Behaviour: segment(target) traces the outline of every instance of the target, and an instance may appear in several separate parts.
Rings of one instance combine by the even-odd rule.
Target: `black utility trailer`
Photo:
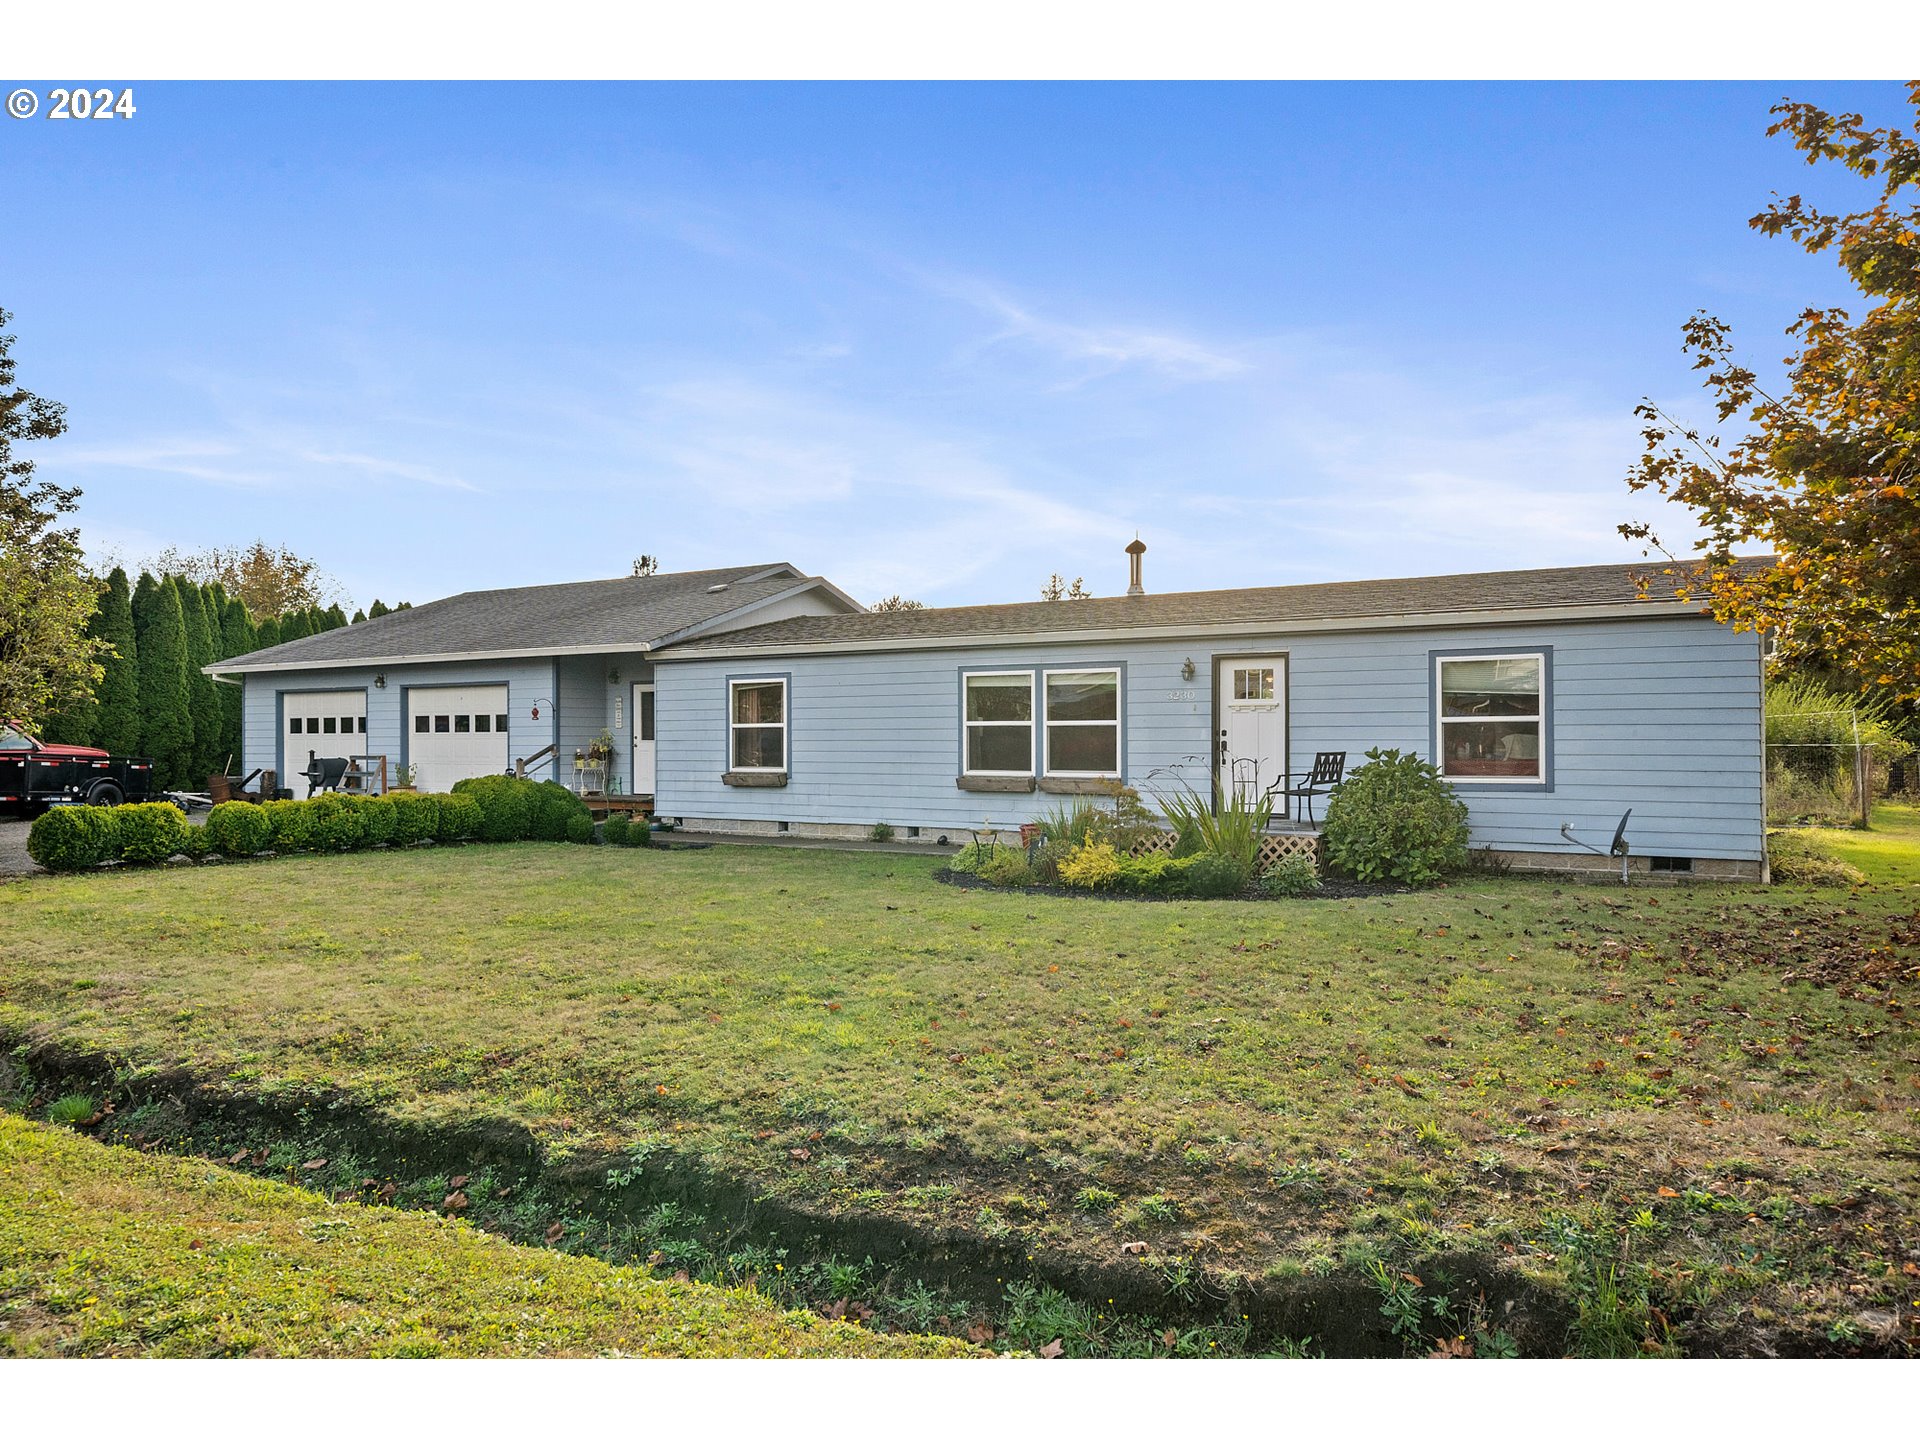
[[[153,763],[150,759],[117,757],[94,747],[47,744],[15,731],[0,729],[0,815],[33,816],[53,806],[71,804],[113,805],[153,798]]]

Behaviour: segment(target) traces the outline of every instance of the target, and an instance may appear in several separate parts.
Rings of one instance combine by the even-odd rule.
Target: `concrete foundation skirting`
[[[1571,880],[1620,881],[1619,860],[1587,853],[1508,851],[1494,849],[1474,852],[1504,864],[1514,873],[1544,873],[1564,876]],[[1702,882],[1760,883],[1763,877],[1760,861],[1693,858],[1689,872],[1653,871],[1648,856],[1628,856],[1630,884],[1676,884]]]
[[[704,835],[736,835],[744,837],[763,837],[785,836],[800,839],[865,842],[870,840],[872,826],[794,821],[783,830],[779,821],[715,819],[687,816],[676,818],[680,829]],[[894,825],[893,842],[903,844],[939,847],[943,839],[947,847],[962,847],[973,841],[980,832],[963,828],[939,827],[918,827],[918,834],[909,834],[910,826]],[[1018,827],[996,828],[994,832],[1002,842],[1018,843]]]

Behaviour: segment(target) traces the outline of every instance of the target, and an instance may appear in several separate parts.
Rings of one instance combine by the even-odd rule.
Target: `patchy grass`
[[[676,1155],[813,1211],[983,1234],[1054,1262],[1152,1265],[1170,1293],[1270,1276],[1360,1274],[1385,1257],[1432,1282],[1438,1258],[1465,1255],[1512,1268],[1577,1305],[1591,1348],[1745,1348],[1897,1347],[1920,1292],[1903,1266],[1920,1240],[1920,1065],[1911,1013],[1920,897],[1896,844],[1871,889],[1609,888],[1478,877],[1441,891],[1361,900],[1132,906],[934,886],[932,857],[738,848],[676,853],[517,845],[76,877],[0,886],[0,1031],[153,1068],[181,1065],[247,1096],[347,1098],[409,1123],[510,1120],[564,1161]]]
[[[956,1341],[872,1335],[854,1326],[778,1310],[754,1292],[667,1281],[584,1258],[514,1246],[455,1220],[331,1203],[287,1185],[241,1177],[208,1162],[138,1154],[0,1115],[0,1354],[189,1356],[936,1356],[968,1353]]]

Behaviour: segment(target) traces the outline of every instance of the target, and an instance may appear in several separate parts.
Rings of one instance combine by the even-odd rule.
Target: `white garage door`
[[[508,689],[503,685],[482,686],[409,689],[408,696],[408,762],[415,767],[415,783],[421,791],[447,792],[458,779],[504,772],[510,767]]]
[[[279,785],[292,791],[296,798],[305,798],[307,791],[304,775],[311,755],[321,758],[343,758],[366,753],[366,695],[364,689],[333,691],[281,692],[283,727]]]

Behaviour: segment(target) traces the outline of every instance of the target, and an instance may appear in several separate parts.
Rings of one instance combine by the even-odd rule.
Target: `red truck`
[[[111,805],[149,799],[153,794],[153,764],[152,759],[115,757],[105,750],[84,746],[47,744],[13,730],[0,728],[0,815],[33,816],[54,805],[75,804]]]

